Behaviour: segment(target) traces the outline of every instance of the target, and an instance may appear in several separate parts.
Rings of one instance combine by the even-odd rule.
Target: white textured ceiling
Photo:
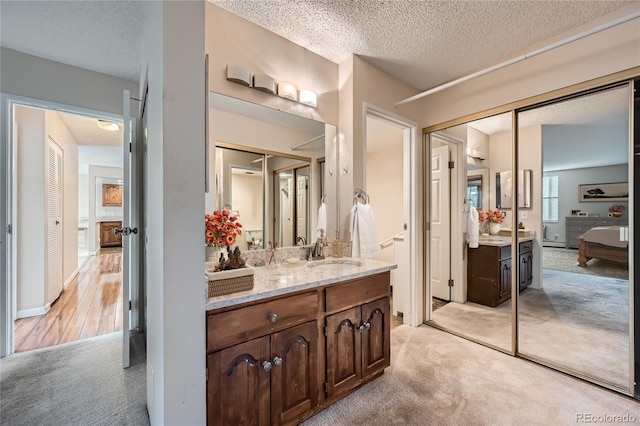
[[[4,47],[47,59],[138,82],[141,66],[141,42],[144,12],[142,1],[15,1],[1,0],[0,5],[0,44]]]
[[[497,0],[493,1],[424,0],[408,1],[366,0],[209,0],[215,4],[339,64],[352,53],[419,89],[428,89],[466,74],[528,51],[530,47],[608,14],[636,1]]]
[[[98,119],[90,117],[67,113],[59,112],[57,113],[76,141],[78,145],[104,146],[119,147],[121,150],[123,143],[123,128],[120,122],[118,131],[107,131],[97,126]]]

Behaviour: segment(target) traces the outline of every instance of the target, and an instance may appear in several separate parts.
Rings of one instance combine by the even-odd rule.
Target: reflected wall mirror
[[[279,247],[314,242],[317,213],[323,194],[327,205],[327,223],[335,227],[335,182],[324,176],[325,145],[337,134],[334,126],[212,92],[209,97],[210,143],[209,172],[210,192],[205,194],[205,212],[226,208],[232,210],[242,224],[245,232],[239,244],[241,250],[266,248],[269,242],[277,242]]]
[[[496,172],[496,208],[501,209],[511,209],[512,207],[511,195],[512,189],[512,175],[510,170],[504,171]],[[531,193],[532,171],[533,170],[527,169],[519,171],[518,188],[517,194],[518,198],[518,207],[522,209],[528,209],[532,208]]]

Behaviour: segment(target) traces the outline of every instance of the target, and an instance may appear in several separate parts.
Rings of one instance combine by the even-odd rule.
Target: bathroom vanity
[[[212,425],[280,425],[297,424],[332,404],[359,387],[381,375],[390,363],[390,272],[396,265],[373,260],[358,259],[349,263],[340,263],[328,259],[324,261],[301,262],[293,268],[282,264],[272,269],[263,266],[255,269],[253,290],[207,299],[207,424]]]
[[[467,279],[467,300],[476,303],[488,306],[495,307],[511,298],[511,291],[512,283],[511,272],[513,263],[511,256],[511,237],[490,236],[490,238],[480,239],[478,248],[474,249],[468,248]],[[533,282],[533,237],[519,238],[519,287],[520,292]]]

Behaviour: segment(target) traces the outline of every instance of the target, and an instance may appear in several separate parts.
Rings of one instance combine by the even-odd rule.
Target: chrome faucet
[[[304,236],[298,236],[296,240],[296,244],[300,243],[301,241],[303,246],[307,244],[306,240]]]
[[[317,260],[324,259],[324,257],[322,253],[322,244],[317,240],[312,249],[310,246],[308,253],[308,257],[307,255],[308,260]]]

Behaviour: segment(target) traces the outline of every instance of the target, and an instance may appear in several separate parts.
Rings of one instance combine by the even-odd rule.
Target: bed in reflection
[[[587,267],[587,262],[594,258],[628,263],[628,238],[624,238],[624,234],[625,228],[618,226],[607,226],[603,227],[595,227],[590,229],[578,238],[579,242],[578,255],[578,266]]]

